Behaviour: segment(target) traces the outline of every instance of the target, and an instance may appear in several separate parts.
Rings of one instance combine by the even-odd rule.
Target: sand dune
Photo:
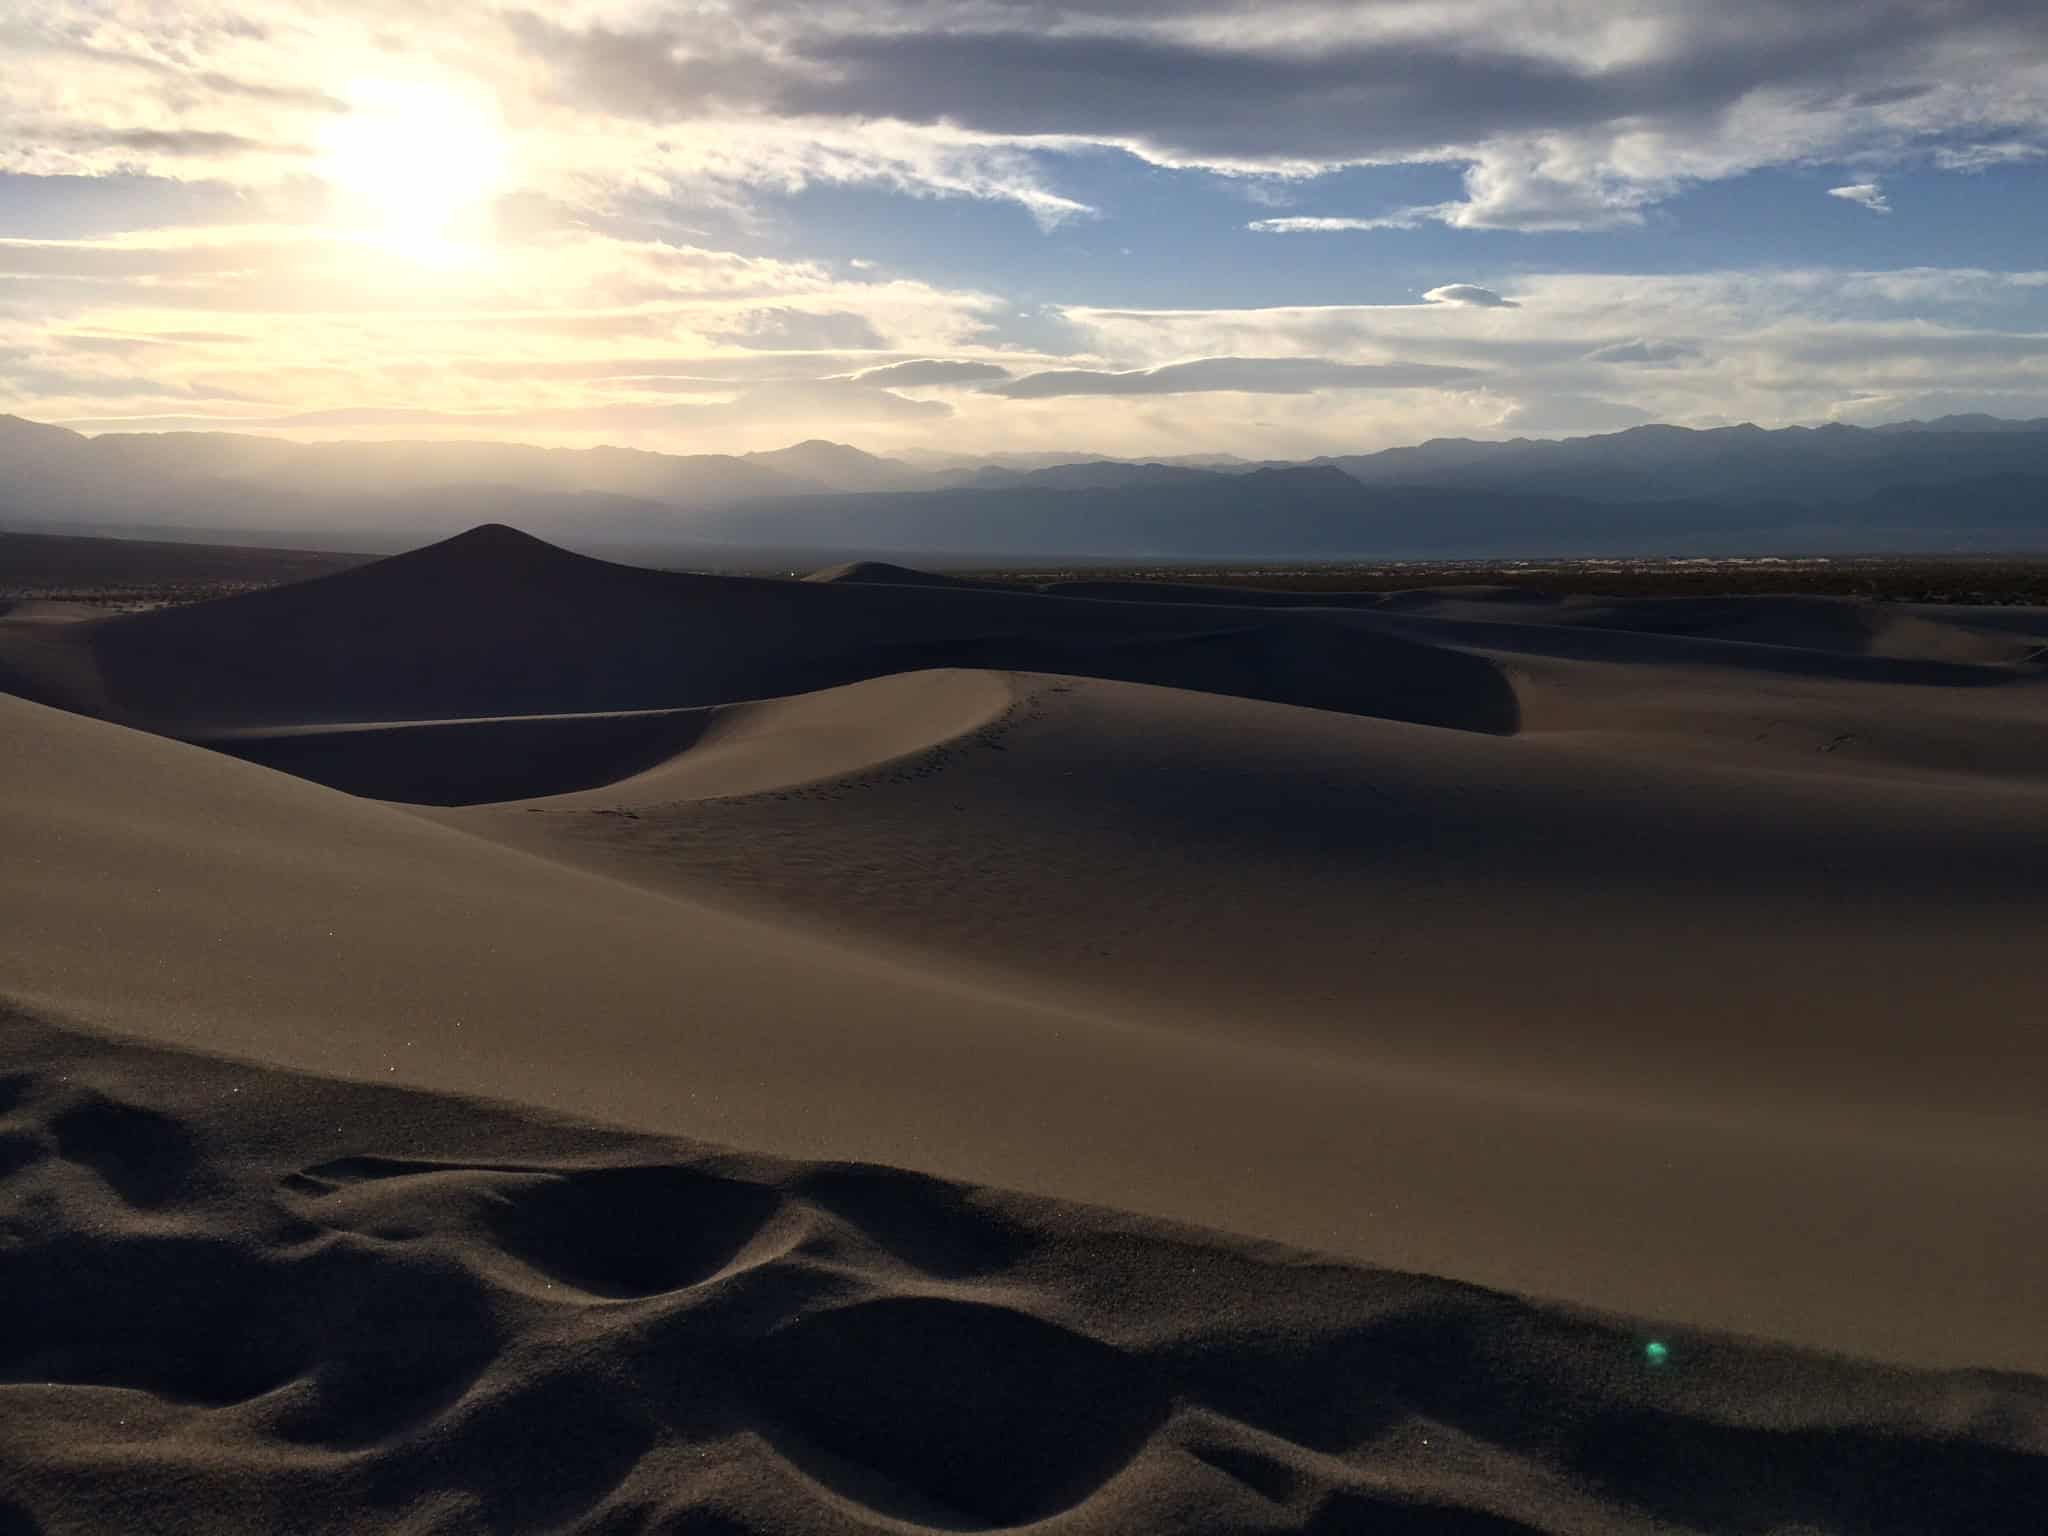
[[[509,529],[485,527],[438,545],[321,580],[66,630],[66,670],[0,634],[0,683],[27,697],[177,735],[264,726],[667,709],[779,697],[921,668],[953,666],[1085,673],[1479,730],[1512,730],[1515,702],[1495,666],[1484,659],[1363,629],[1335,627],[1319,614],[1225,615],[1168,606],[1069,601],[981,588],[797,582],[653,572],[572,555]]]
[[[1040,1522],[1046,1531],[1523,1533],[1802,1530],[2027,1532],[2048,1492],[2048,1389],[2026,1377],[1892,1371],[1545,1307],[1455,1283],[1353,1268],[1143,1220],[845,1163],[791,1163],[575,1126],[512,1109],[167,1055],[0,1015],[0,1200],[9,1212],[9,1306],[0,1312],[0,1523],[19,1531],[666,1530],[964,1531]]]
[[[962,587],[997,590],[993,584],[974,582],[882,561],[861,560],[843,563],[812,572],[803,579],[811,582],[830,583],[844,582],[895,585]]]
[[[1017,703],[995,729],[802,789],[696,801],[682,773],[653,772],[597,791],[461,812],[447,822],[696,899],[738,898],[917,957],[957,956],[1016,987],[1177,1029],[1210,1028],[1251,1044],[1292,1041],[1518,1082],[1612,1080],[1649,1097],[1753,1106],[1765,1101],[2027,1110],[2048,1092],[2029,1017],[2048,997],[2038,963],[2038,872],[2048,865],[2048,797],[2038,785],[1962,780],[1933,798],[1921,784],[1771,767],[1611,758],[1566,735],[1511,740],[1123,684],[1017,674]],[[1941,1079],[1926,1074],[1928,1019],[1942,1020]]]
[[[198,743],[356,794],[417,804],[468,805],[561,795],[601,787],[635,797],[680,799],[755,792],[854,770],[923,750],[988,723],[1011,705],[1011,692],[994,673],[913,674],[918,682],[886,677],[794,698],[688,709],[235,729],[191,735]]]
[[[1043,1519],[1048,1530],[2023,1530],[2048,1490],[2048,1392],[2031,1376],[1913,1375],[1901,1367],[2048,1372],[2037,1264],[2048,1243],[2042,869],[2048,866],[2048,690],[2026,652],[2036,616],[1603,606],[1467,590],[1281,608],[1178,593],[1161,602],[866,581],[764,582],[629,571],[491,530],[323,581],[133,618],[0,624],[0,799],[8,1079],[0,1094],[0,1221],[37,1301],[1,1319],[0,1529],[115,1529],[143,1506],[161,1528],[231,1500],[253,1529],[345,1529],[345,1508],[414,1529],[981,1529]],[[226,1316],[264,1319],[228,1351],[202,1347]],[[1365,1271],[1216,1235],[1227,1231],[1382,1267]],[[749,1148],[745,1157],[587,1126]],[[1683,1370],[1647,1365],[1657,1335]]]

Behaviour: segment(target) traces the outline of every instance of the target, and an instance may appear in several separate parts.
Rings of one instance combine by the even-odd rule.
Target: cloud
[[[4,408],[35,418],[149,430],[186,425],[314,437],[491,436],[728,452],[825,435],[887,453],[928,446],[1086,451],[1145,457],[1223,450],[1255,458],[1353,452],[1433,437],[1608,431],[1647,419],[1704,427],[1749,419],[1768,425],[1941,413],[1896,405],[1943,396],[2008,415],[2042,415],[2048,395],[2048,273],[1967,268],[1842,271],[1815,267],[1637,276],[1611,271],[1518,274],[1510,325],[1483,311],[1422,303],[1145,310],[1065,306],[1058,313],[1059,354],[992,354],[960,336],[900,342],[896,329],[981,312],[945,290],[865,293],[791,268],[783,301],[716,297],[741,269],[713,266],[701,304],[598,311],[625,331],[566,329],[587,316],[562,298],[590,299],[592,259],[576,246],[535,251],[535,268],[561,289],[516,290],[539,314],[499,311],[488,293],[474,312],[386,312],[337,287],[335,311],[266,311],[239,346],[117,355],[66,350],[65,335],[152,334],[200,328],[155,283],[136,290],[129,310],[96,298],[65,322],[0,307],[0,373],[43,385],[73,374],[89,393],[17,389]],[[699,334],[758,308],[870,313],[894,351],[774,352],[703,343]],[[1026,376],[947,392],[939,408],[857,377],[893,363],[973,360]],[[388,408],[420,412],[378,426],[308,413]],[[186,386],[234,392],[252,403],[202,407]],[[119,399],[109,381],[140,390],[144,381],[167,394]],[[517,322],[553,316],[566,328],[546,333]]]
[[[1650,413],[1638,407],[1597,398],[1567,394],[1554,394],[1517,402],[1503,416],[1499,424],[1503,429],[1518,432],[1595,432],[1616,430],[1646,423],[1653,419]]]
[[[1290,356],[1363,363],[1388,358],[1479,370],[1469,382],[1371,399],[1369,413],[1341,392],[1290,406],[1286,425],[1230,435],[1245,411],[1211,419],[1207,435],[1235,451],[1270,454],[1260,437],[1384,444],[1432,436],[1610,429],[1649,419],[1704,426],[1750,419],[1768,425],[1824,421],[1849,397],[1877,392],[1912,398],[1936,389],[2030,399],[2048,389],[2048,280],[2033,272],[1921,268],[1875,271],[1788,268],[1667,275],[1528,273],[1511,290],[1522,306],[1504,327],[1479,312],[1416,304],[1157,310],[1070,307],[1063,311],[1076,350],[1088,349],[1132,367],[1209,356]]]
[[[1699,355],[1700,350],[1696,343],[1673,340],[1652,341],[1639,338],[1634,340],[1599,347],[1585,354],[1586,361],[1608,364],[1666,366],[1677,364]]]
[[[2000,166],[2020,164],[2048,157],[2048,145],[2030,142],[2010,141],[1977,143],[1935,150],[1934,161],[1939,169],[1967,173],[1975,173]]]
[[[499,7],[474,0],[408,11],[402,41],[374,2],[308,8],[273,0],[169,9],[136,0],[43,0],[0,29],[0,170],[91,175],[133,169],[181,177],[243,175],[280,147],[316,142],[339,110],[334,81],[419,70],[469,73],[501,97],[536,189],[590,209],[630,194],[740,207],[762,192],[861,182],[919,195],[1012,201],[1048,229],[1095,211],[1057,184],[1061,153],[1114,146],[1161,164],[1304,179],[1336,167],[1431,162],[1463,171],[1460,197],[1376,216],[1260,220],[1268,233],[1422,225],[1531,231],[1627,227],[1680,188],[1777,164],[1915,162],[1961,171],[2010,161],[2048,140],[2048,97],[2037,64],[2048,44],[2048,10],[2034,0],[1887,0],[1882,4],[1785,6],[1781,0],[1578,0],[1533,11],[1523,0],[1419,0],[1382,7],[1318,0],[1255,9],[1200,0],[775,0],[654,6],[597,0],[571,7]]]
[[[1066,396],[1123,396],[1218,392],[1299,394],[1328,389],[1392,389],[1442,386],[1472,380],[1477,372],[1468,368],[1409,363],[1354,364],[1309,357],[1214,357],[1140,370],[1116,371],[1069,369],[1040,371],[994,386],[986,392],[1020,400]]]
[[[2048,14],[2032,0],[1829,7],[1732,0],[1705,9],[1687,0],[1584,0],[1534,16],[1515,0],[1372,8],[1305,0],[1258,20],[1196,0],[1132,4],[879,0],[822,10],[790,0],[756,0],[743,31],[664,22],[577,26],[523,19],[518,34],[563,99],[674,125],[694,117],[886,124],[1022,146],[1115,145],[1166,165],[1305,174],[1338,166],[1424,160],[1465,165],[1465,196],[1372,219],[1260,220],[1255,227],[1278,234],[1439,221],[1460,228],[1583,229],[1640,224],[1646,207],[1690,182],[1733,176],[1761,166],[1871,153],[1928,157],[1945,139],[1978,137],[1990,121],[2011,133],[2048,130],[2048,97],[2030,63],[2048,46]]]
[[[747,315],[739,326],[709,333],[715,339],[751,349],[786,351],[865,349],[886,349],[887,343],[869,317],[847,312],[815,313],[784,307],[758,310]]]
[[[1318,216],[1280,217],[1250,221],[1246,229],[1259,232],[1284,234],[1371,231],[1387,229],[1413,229],[1419,221],[1414,212],[1370,218]]]
[[[1427,303],[1474,308],[1519,308],[1516,301],[1505,298],[1495,291],[1472,284],[1453,283],[1428,290],[1423,296]]]
[[[100,147],[135,151],[178,159],[207,156],[217,157],[256,154],[302,157],[310,153],[304,146],[270,144],[236,133],[190,129],[125,129],[71,128],[61,135],[65,143],[82,148]]]
[[[852,376],[854,382],[866,385],[913,388],[918,387],[955,386],[1010,378],[1009,369],[991,363],[957,360],[915,359],[885,365],[865,370]]]
[[[1857,204],[1876,214],[1889,214],[1893,211],[1879,183],[1867,182],[1830,188],[1827,195]]]
[[[2027,163],[2048,140],[2048,11],[2035,0],[1882,0],[1862,7],[1786,6],[1779,0],[1571,0],[1535,11],[1520,0],[1298,0],[1257,8],[1205,0],[586,0],[520,17],[478,0],[411,9],[395,29],[388,0],[308,7],[285,0],[41,0],[0,22],[0,169],[52,181],[5,184],[15,236],[137,230],[114,238],[0,239],[0,337],[20,410],[45,417],[199,409],[198,398],[239,397],[261,419],[383,408],[427,413],[446,430],[637,438],[659,446],[770,446],[847,420],[878,446],[910,445],[942,421],[948,446],[1307,454],[1545,419],[1540,413],[1638,410],[1663,420],[1819,420],[1848,399],[2036,396],[2048,383],[2048,288],[2040,275],[1964,269],[1629,275],[1635,242],[1613,242],[1574,274],[1583,243],[1484,241],[1488,288],[1447,283],[1423,303],[1259,306],[1266,273],[1242,277],[1242,306],[1170,311],[1087,309],[1090,262],[1035,260],[1029,296],[895,277],[844,259],[865,246],[798,191],[828,185],[1011,204],[978,215],[1029,239],[1024,213],[1049,228],[1139,184],[1099,151],[1227,173],[1228,183],[1152,170],[1119,217],[1144,217],[1185,190],[1277,237],[1435,225],[1463,231],[1655,227],[1661,198],[1765,165],[1841,165],[1879,193],[1909,166],[1959,172]],[[348,234],[317,179],[280,153],[331,133],[343,81],[418,75],[496,97],[517,182],[488,249],[432,253]],[[1331,201],[1342,187],[1422,178],[1435,202]],[[1331,167],[1427,163],[1437,170],[1318,181]],[[811,236],[821,260],[742,255],[734,247],[801,251]],[[1286,206],[1249,206],[1243,188],[1285,195]],[[127,336],[190,343],[125,352]],[[1098,257],[1126,242],[1106,225]]]
[[[366,406],[267,415],[249,414],[225,417],[82,418],[66,422],[73,427],[104,430],[148,424],[148,429],[277,430],[347,431],[358,429],[433,431],[448,429],[499,433],[697,431],[766,424],[778,435],[808,423],[859,425],[931,421],[952,415],[952,408],[941,402],[917,401],[883,390],[851,386],[839,381],[814,381],[784,386],[759,386],[727,401],[681,404],[618,402],[584,406],[462,410]]]

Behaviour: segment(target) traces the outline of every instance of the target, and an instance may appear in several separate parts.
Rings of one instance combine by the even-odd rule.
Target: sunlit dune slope
[[[1738,1107],[1816,1103],[2022,1114],[2048,1096],[2048,1060],[2029,1021],[2048,996],[2038,962],[2039,871],[2048,865],[2048,792],[2036,784],[1949,777],[1940,793],[1915,780],[1788,771],[1781,758],[1693,762],[1671,737],[1614,757],[1567,734],[1512,740],[1127,684],[1017,674],[1014,704],[987,728],[792,788],[786,767],[828,723],[880,703],[878,683],[777,706],[791,734],[776,765],[741,771],[776,732],[725,754],[717,781],[693,777],[692,758],[596,790],[449,813],[446,822],[655,888],[767,910],[917,958],[971,962],[997,981],[1174,1028],[1447,1066],[1497,1082],[1608,1083],[1613,1092]],[[905,718],[923,692],[932,720],[972,674],[897,678],[882,696]]]

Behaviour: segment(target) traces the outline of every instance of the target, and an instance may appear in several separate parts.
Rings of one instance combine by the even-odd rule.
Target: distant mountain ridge
[[[320,541],[330,548],[392,548],[482,522],[512,520],[579,549],[667,551],[681,564],[719,549],[844,551],[845,555],[1233,559],[1771,551],[2048,549],[2048,422],[1957,416],[1876,427],[1690,429],[1659,424],[1575,439],[1449,440],[1301,463],[1127,461],[1089,456],[1061,462],[905,462],[819,439],[745,455],[672,455],[621,448],[568,449],[481,442],[299,443],[228,433],[112,434],[95,438],[14,417],[0,417],[0,527]]]
[[[1322,458],[1364,484],[1432,486],[1489,491],[1532,491],[1608,502],[1701,499],[1745,504],[1775,501],[1847,503],[1902,485],[1939,483],[1960,474],[2048,473],[2048,419],[2026,422],[1971,416],[1870,428],[1837,425],[1765,429],[1749,424],[1704,430],[1648,424],[1609,434],[1557,440],[1520,438],[1504,441],[1441,439],[1371,454]]]

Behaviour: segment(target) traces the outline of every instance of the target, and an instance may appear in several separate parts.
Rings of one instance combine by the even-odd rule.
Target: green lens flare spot
[[[1645,1345],[1644,1353],[1647,1361],[1652,1366],[1663,1366],[1670,1357],[1669,1347],[1661,1341],[1652,1341]]]

